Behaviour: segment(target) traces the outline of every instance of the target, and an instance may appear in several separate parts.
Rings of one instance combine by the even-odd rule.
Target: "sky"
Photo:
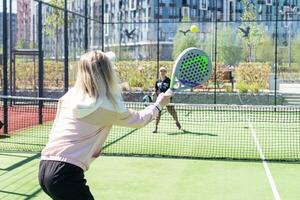
[[[12,2],[12,12],[15,13],[16,13],[17,8],[16,10],[16,4],[17,0],[11,0]],[[0,12],[3,12],[3,0],[0,0]],[[10,0],[5,0],[8,2],[7,5],[7,12],[9,12],[9,8]]]

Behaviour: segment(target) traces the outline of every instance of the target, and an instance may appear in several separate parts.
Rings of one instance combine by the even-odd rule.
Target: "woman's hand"
[[[160,93],[158,96],[156,100],[156,104],[158,104],[162,107],[163,107],[170,103],[170,99],[173,95],[173,93],[168,91],[165,93]]]

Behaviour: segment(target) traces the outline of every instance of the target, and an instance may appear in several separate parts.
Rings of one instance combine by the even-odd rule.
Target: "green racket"
[[[212,66],[211,61],[207,54],[201,50],[197,48],[192,47],[185,50],[179,55],[175,62],[171,78],[170,89],[173,91],[178,91],[198,86],[206,82],[210,78],[212,71]]]

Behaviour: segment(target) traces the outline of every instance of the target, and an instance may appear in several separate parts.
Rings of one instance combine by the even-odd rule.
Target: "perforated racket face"
[[[176,68],[175,75],[178,80],[184,85],[188,87],[194,87],[200,85],[208,80],[212,72],[211,62],[209,58],[204,52],[199,49],[195,48],[190,48],[186,50],[185,50],[178,59],[176,63]]]

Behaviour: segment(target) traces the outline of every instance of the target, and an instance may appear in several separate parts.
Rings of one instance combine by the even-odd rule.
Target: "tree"
[[[256,60],[262,62],[274,62],[274,58],[275,46],[272,37],[266,34],[262,36],[262,38],[260,43],[257,45],[256,56]]]
[[[26,45],[25,43],[25,39],[24,38],[20,38],[17,44],[17,48],[20,49],[24,49]]]
[[[264,33],[264,30],[254,22],[252,22],[256,20],[255,6],[251,1],[245,0],[241,0],[241,2],[244,8],[243,14],[241,18],[242,22],[242,24],[239,28],[240,31],[239,34],[243,42],[243,51],[246,61],[250,62],[255,61],[255,50],[256,50],[259,43],[260,43]]]
[[[218,61],[222,62],[226,65],[236,65],[240,62],[242,57],[240,44],[240,40],[236,36],[235,30],[230,26],[226,26],[218,30],[218,38],[217,42],[218,47],[217,52],[218,50]]]
[[[45,20],[45,23],[44,28],[45,32],[50,38],[55,37],[55,41],[54,39],[55,45],[55,57],[57,63],[58,61],[58,57],[59,51],[58,53],[59,47],[59,37],[61,34],[63,30],[62,27],[64,24],[64,12],[58,9],[53,8],[47,16]],[[50,0],[49,3],[49,4],[54,5],[61,8],[64,8],[64,0]]]
[[[191,24],[187,23],[183,23],[179,25],[178,29],[174,38],[173,47],[173,51],[172,56],[174,60],[175,60],[180,53],[187,48],[192,47],[198,47],[199,49],[200,45],[199,34],[197,33],[192,33],[190,32],[184,33],[180,31],[186,31],[190,29]],[[187,22],[187,19],[183,19],[182,22]]]
[[[291,43],[291,56],[292,62],[295,62],[299,64],[300,66],[300,53],[299,48],[300,50],[300,33],[298,33],[296,37],[295,37]]]
[[[38,46],[35,42],[31,41],[29,44],[29,48],[32,49],[37,47]]]

